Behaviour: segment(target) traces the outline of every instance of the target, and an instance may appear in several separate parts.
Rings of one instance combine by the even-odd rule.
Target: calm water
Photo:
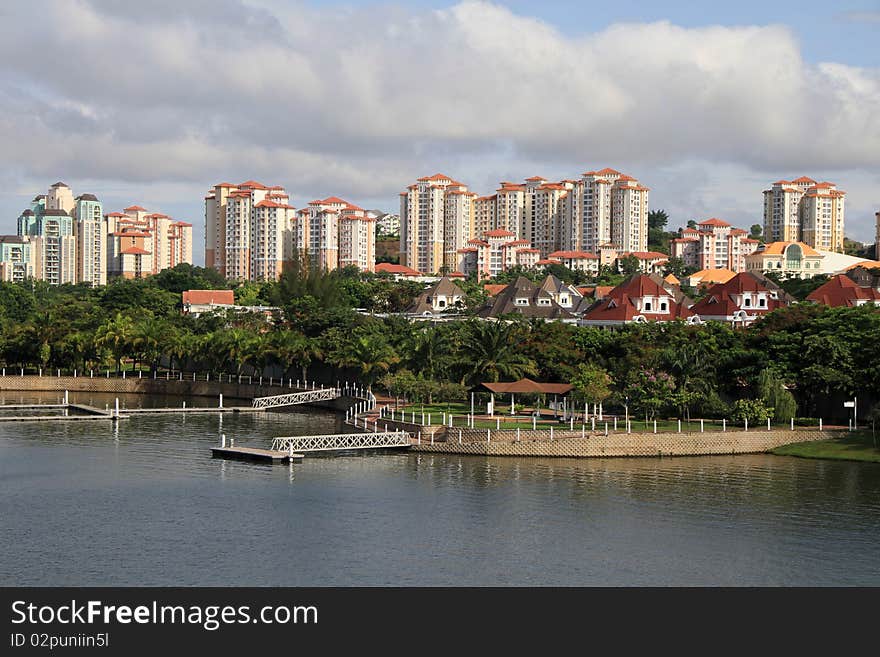
[[[339,428],[335,416],[313,412],[252,415],[203,416],[138,417],[123,421],[116,432],[107,422],[0,424],[0,585],[833,585],[880,585],[880,466],[765,456],[588,460],[498,459],[393,453],[310,458],[291,466],[269,466],[210,459],[209,449],[223,432],[241,444],[268,446],[271,436],[326,432]],[[103,406],[103,397],[79,400]]]

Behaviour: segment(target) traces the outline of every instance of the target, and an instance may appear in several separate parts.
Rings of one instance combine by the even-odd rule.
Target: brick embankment
[[[195,396],[219,398],[220,393],[227,399],[252,399],[256,397],[284,394],[297,390],[288,386],[251,383],[225,382],[200,380],[169,380],[159,377],[155,379],[130,377],[124,379],[119,377],[47,376],[16,376],[8,374],[0,377],[0,390],[13,391],[60,391],[131,394]],[[309,405],[337,411],[348,410],[356,400],[348,395],[337,399],[310,403]]]
[[[580,431],[554,431],[554,440],[549,440],[549,431],[521,431],[519,442],[515,442],[516,431],[493,431],[487,443],[485,430],[462,430],[462,443],[458,442],[458,429],[452,429],[446,441],[428,444],[423,440],[421,444],[412,446],[413,451],[496,456],[566,457],[580,458],[593,457],[645,457],[741,454],[766,452],[782,445],[798,442],[826,440],[840,437],[843,431],[794,430],[767,430],[693,433],[644,433],[601,435],[594,434],[582,439]]]

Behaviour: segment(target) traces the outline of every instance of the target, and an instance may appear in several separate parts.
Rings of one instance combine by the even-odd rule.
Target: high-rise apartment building
[[[9,282],[21,282],[34,276],[34,256],[32,239],[28,236],[8,235],[0,235],[0,281]]]
[[[839,252],[843,250],[845,201],[845,192],[838,190],[835,184],[827,182],[818,182],[805,176],[790,180],[780,180],[774,183],[769,190],[764,190],[764,242],[791,241],[801,241],[816,249]]]
[[[47,195],[39,195],[32,200],[30,208],[25,210],[18,218],[18,235],[32,238],[31,254],[33,266],[33,276],[54,285],[77,282],[77,255],[73,213],[76,205],[71,189],[62,181],[51,186]]]
[[[92,194],[83,194],[75,198],[74,215],[75,220],[74,229],[76,240],[76,278],[79,283],[88,283],[93,286],[107,284],[107,226],[103,214],[102,203]]]
[[[619,252],[644,252],[647,248],[648,229],[647,222],[649,189],[632,177],[610,168],[597,171],[588,171],[577,181],[563,181],[567,192],[559,242],[562,249],[598,254],[604,249],[610,248]]]
[[[474,199],[476,195],[469,192],[467,186],[442,174],[420,178],[400,196],[401,239],[400,244],[401,264],[424,273],[437,273],[443,269],[454,270],[456,266],[457,251],[465,246],[474,233]],[[461,193],[459,198],[455,198],[457,193]]]
[[[175,220],[163,213],[152,213],[139,205],[126,207],[123,212],[115,212],[105,215],[107,234],[107,269],[110,276],[129,278],[142,278],[183,263],[192,264],[192,224]]]
[[[880,211],[875,214],[876,225],[875,246],[875,259],[880,260]]]
[[[700,270],[713,269],[727,269],[734,272],[745,272],[745,257],[755,251],[759,244],[758,240],[749,238],[745,230],[734,228],[727,222],[717,218],[711,218],[697,223],[697,228],[685,228],[680,231],[680,237],[670,240],[671,257],[681,258],[686,266]]]
[[[300,254],[307,253],[313,267],[328,271],[352,265],[359,267],[362,271],[375,271],[375,217],[363,209],[335,196],[310,202],[307,208],[297,213],[292,232],[292,245]]]
[[[289,196],[280,185],[268,187],[251,179],[238,185],[219,183],[205,196],[205,247],[206,267],[213,267],[227,278],[241,280],[276,280],[290,256],[291,231],[296,209],[289,205]]]

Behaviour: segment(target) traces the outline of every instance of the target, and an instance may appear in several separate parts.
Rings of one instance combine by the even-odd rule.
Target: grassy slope
[[[860,431],[851,434],[842,439],[812,442],[795,443],[782,446],[773,450],[773,454],[810,458],[876,462],[880,463],[880,449],[875,448],[871,431]],[[880,436],[878,436],[878,444],[880,444]]]

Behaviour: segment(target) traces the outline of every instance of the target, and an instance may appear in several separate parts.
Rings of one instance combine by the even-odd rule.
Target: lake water
[[[273,466],[211,459],[209,449],[223,432],[238,444],[268,447],[272,436],[331,432],[340,428],[337,416],[313,410],[253,415],[174,415],[136,417],[122,421],[116,431],[108,422],[0,423],[0,585],[880,585],[880,465],[806,460],[768,455],[649,459],[560,460],[484,458],[434,454],[378,453],[309,457],[299,464]],[[94,395],[78,401],[103,406],[106,400]]]

